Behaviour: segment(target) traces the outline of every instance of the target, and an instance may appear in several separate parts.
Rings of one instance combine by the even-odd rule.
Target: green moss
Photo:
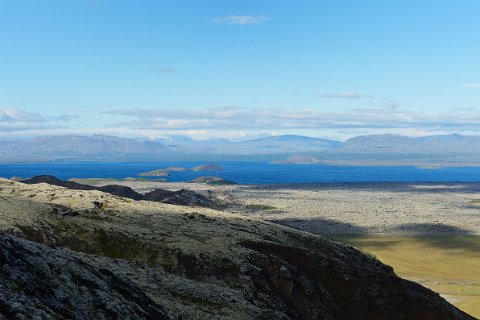
[[[147,261],[149,265],[153,268],[157,266],[159,258],[159,253],[157,252],[153,252],[151,256],[149,257]]]
[[[13,280],[11,285],[14,291],[19,292],[23,291],[23,285],[16,279]]]
[[[177,266],[178,262],[175,255],[173,254],[168,254],[164,253],[161,257],[160,264],[163,268],[165,271],[170,272]]]
[[[73,250],[106,257],[122,259],[131,261],[136,260],[142,260],[148,263],[153,267],[157,265],[160,255],[158,249],[148,245],[136,236],[114,230],[104,229],[100,226],[96,226],[84,227],[81,221],[75,222],[71,220],[66,222],[61,219],[50,222],[50,227],[55,231],[57,244]]]

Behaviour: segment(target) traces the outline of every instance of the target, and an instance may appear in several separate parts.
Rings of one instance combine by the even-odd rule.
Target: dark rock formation
[[[52,176],[42,175],[21,182],[28,184],[35,184],[44,183],[64,187],[68,189],[81,190],[97,190],[117,196],[128,198],[135,200],[145,200],[185,206],[196,206],[213,208],[217,208],[219,207],[216,201],[201,194],[188,190],[183,189],[178,191],[172,191],[160,189],[157,189],[143,195],[135,191],[129,187],[118,185],[109,185],[98,187],[82,184],[70,181],[64,181]]]
[[[20,182],[22,182],[26,184],[32,184],[47,183],[47,184],[59,186],[64,187],[68,189],[81,190],[96,190],[97,188],[93,186],[82,184],[77,183],[72,181],[65,181],[49,175],[38,175],[40,176],[35,176],[29,179],[27,179]]]
[[[415,283],[398,278],[394,273],[392,268],[366,256],[353,247],[345,247],[337,253],[340,260],[300,248],[266,242],[246,242],[242,245],[256,252],[250,256],[250,261],[254,267],[249,275],[255,292],[263,292],[257,297],[261,302],[277,310],[284,310],[289,319],[356,319],[360,320],[387,319],[407,320],[412,319],[432,320],[453,319],[474,319],[450,305],[436,293]]]
[[[102,269],[86,259],[77,256],[72,252],[64,250],[51,248],[0,233],[0,318],[9,319],[171,319],[160,305],[151,300],[146,294],[126,278],[121,277],[106,269]]]
[[[100,187],[96,188],[97,190],[114,195],[121,197],[129,198],[135,200],[141,200],[145,198],[142,194],[138,193],[131,188],[129,187],[118,185],[107,185]]]
[[[172,191],[160,189],[156,189],[156,190],[149,192],[144,195],[144,200],[159,202],[177,205],[190,206],[195,206],[215,208],[217,206],[216,202],[210,199],[205,196],[190,190],[183,189],[176,191]]]

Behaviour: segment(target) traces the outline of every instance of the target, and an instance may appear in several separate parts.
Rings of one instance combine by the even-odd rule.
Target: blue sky
[[[225,137],[236,139],[275,134],[292,133],[343,139],[356,135],[385,132],[414,135],[461,133],[478,135],[480,127],[480,4],[478,0],[367,1],[213,0],[200,1],[122,0],[0,0],[0,136],[7,138],[49,134],[111,134],[132,137],[142,136],[155,137],[173,134],[185,134],[196,138]]]

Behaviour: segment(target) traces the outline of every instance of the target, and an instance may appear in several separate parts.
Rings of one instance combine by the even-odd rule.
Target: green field
[[[334,238],[351,244],[374,255],[383,262],[393,267],[397,275],[407,279],[415,281],[439,293],[457,307],[473,316],[480,318],[480,236],[445,236],[431,237],[379,236],[354,237],[350,236],[339,236]]]

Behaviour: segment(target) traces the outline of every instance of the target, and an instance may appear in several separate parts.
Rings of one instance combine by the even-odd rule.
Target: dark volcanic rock
[[[108,270],[99,268],[87,260],[76,256],[72,252],[59,249],[54,249],[0,233],[0,319],[171,319],[161,306],[153,301],[141,290],[130,281],[115,274]]]
[[[129,187],[117,185],[105,185],[107,186],[98,187],[97,190],[111,194],[121,197],[129,198],[135,200],[141,200],[144,198],[142,194],[138,193],[131,188]]]
[[[210,199],[205,196],[190,190],[183,189],[176,191],[172,191],[161,189],[156,189],[156,190],[149,192],[144,195],[144,200],[159,202],[176,205],[193,206],[208,207],[213,208],[217,207],[217,203]]]
[[[22,182],[26,184],[33,184],[46,183],[52,185],[54,185],[76,190],[96,190],[97,188],[93,186],[81,184],[71,181],[65,181],[49,175],[38,175],[40,176],[35,176],[29,179],[27,179],[20,182]]]
[[[172,191],[160,189],[157,189],[143,195],[135,191],[129,187],[118,185],[108,185],[100,187],[96,187],[69,181],[64,181],[52,176],[45,175],[41,176],[37,176],[21,182],[28,184],[32,184],[45,183],[53,185],[60,186],[70,189],[81,190],[97,190],[117,196],[128,198],[135,200],[145,200],[185,206],[196,206],[214,208],[218,208],[218,204],[213,200],[205,196],[190,190],[182,189],[178,191]]]
[[[25,180],[20,182],[28,184],[34,184],[45,183],[58,186],[64,187],[68,189],[81,190],[97,190],[117,196],[124,197],[136,200],[143,200],[143,195],[134,191],[134,190],[129,187],[118,185],[109,185],[98,187],[78,183],[71,181],[67,181],[61,180],[53,176],[45,175],[40,176],[36,176],[30,179]]]
[[[254,267],[249,272],[254,292],[263,293],[256,297],[264,304],[275,310],[283,310],[290,319],[340,319],[377,320],[386,319],[403,320],[418,319],[426,320],[459,319],[474,319],[449,304],[436,293],[417,284],[400,278],[395,275],[392,268],[370,258],[352,247],[337,253],[341,259],[336,259],[300,248],[265,242],[253,242],[247,241],[242,244],[257,253],[250,255],[250,262]]]

